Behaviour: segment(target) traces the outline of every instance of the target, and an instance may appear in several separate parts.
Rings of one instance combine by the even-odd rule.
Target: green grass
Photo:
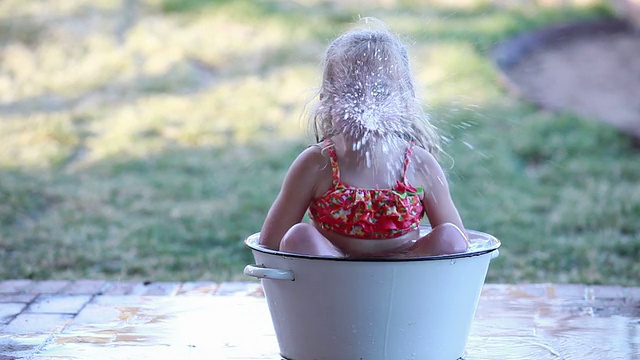
[[[60,279],[76,278],[175,280],[243,280],[242,267],[253,260],[241,240],[258,230],[291,161],[309,142],[299,118],[318,81],[319,62],[327,42],[360,16],[378,16],[407,40],[424,104],[447,141],[441,161],[450,174],[452,192],[467,227],[491,233],[503,241],[501,256],[492,262],[488,282],[570,282],[638,285],[640,242],[639,150],[624,136],[592,119],[542,112],[523,101],[507,96],[488,54],[493,46],[515,34],[554,23],[608,15],[610,10],[601,2],[591,6],[495,6],[486,0],[465,6],[442,5],[452,2],[381,1],[364,8],[350,2],[209,1],[201,0],[142,0],[133,8],[120,1],[9,1],[0,2],[0,278]]]

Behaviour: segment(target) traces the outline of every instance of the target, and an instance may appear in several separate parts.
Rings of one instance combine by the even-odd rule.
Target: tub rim
[[[478,250],[470,252],[440,255],[426,256],[420,256],[404,258],[380,258],[374,257],[342,258],[325,256],[309,255],[285,252],[270,249],[259,246],[257,239],[259,238],[260,232],[254,233],[244,240],[244,245],[253,251],[285,258],[290,258],[327,261],[348,262],[405,262],[426,261],[449,260],[479,256],[487,254],[498,250],[502,243],[494,236],[487,233],[475,230],[467,230],[467,234],[483,237],[489,239],[489,244]],[[421,225],[420,230],[430,230],[431,226]]]

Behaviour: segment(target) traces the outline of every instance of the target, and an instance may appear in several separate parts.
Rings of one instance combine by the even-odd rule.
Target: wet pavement
[[[0,360],[25,359],[279,359],[277,343],[265,298],[259,282],[201,283],[156,283],[110,282],[89,280],[69,281],[47,281],[9,280],[0,282]],[[520,285],[485,284],[467,345],[466,360],[566,359],[601,360],[640,359],[640,288],[601,286],[543,284]]]

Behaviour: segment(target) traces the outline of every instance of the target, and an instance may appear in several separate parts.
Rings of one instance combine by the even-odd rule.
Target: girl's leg
[[[445,223],[436,227],[428,234],[417,240],[408,250],[406,255],[413,256],[425,256],[451,254],[464,252],[468,249],[469,243],[466,236],[464,234],[456,225],[449,223]]]
[[[313,226],[307,223],[298,223],[289,229],[289,230],[284,236],[280,244],[279,251],[309,255],[341,257],[345,255],[337,248]]]

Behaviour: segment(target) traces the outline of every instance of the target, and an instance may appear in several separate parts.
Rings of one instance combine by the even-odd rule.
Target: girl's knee
[[[299,223],[292,226],[285,234],[281,241],[280,246],[280,251],[295,252],[300,248],[302,242],[309,237],[310,229],[308,229],[309,224]]]
[[[444,223],[432,229],[432,232],[438,233],[441,236],[448,238],[456,238],[461,237],[466,239],[466,235],[464,233],[459,227],[452,223]]]
[[[468,250],[469,245],[467,237],[459,227],[451,223],[444,223],[433,229],[432,234],[433,240],[440,246],[437,246],[442,253],[460,253]]]
[[[304,223],[297,223],[290,228],[288,232],[300,233],[304,234],[313,233],[319,233],[316,228],[311,225],[312,224]]]
[[[281,242],[296,242],[318,235],[320,235],[318,231],[312,225],[305,223],[297,223],[290,228],[285,234]]]
[[[281,241],[279,251],[311,255],[317,255],[340,256],[341,252],[336,249],[315,227],[307,223],[298,223],[291,227]]]

